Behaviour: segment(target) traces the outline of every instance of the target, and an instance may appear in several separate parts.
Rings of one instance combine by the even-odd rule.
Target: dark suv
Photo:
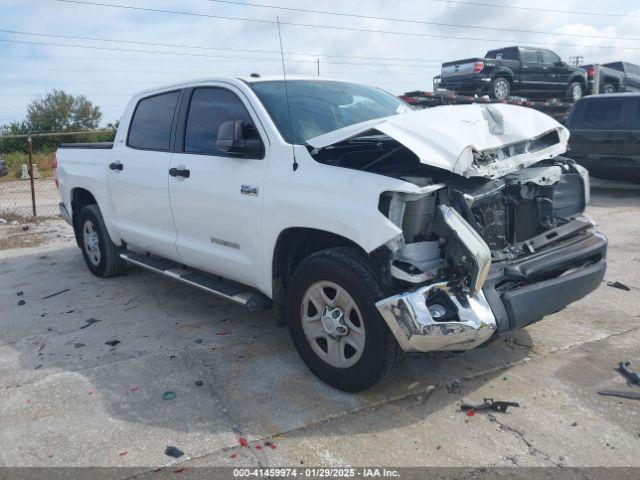
[[[602,178],[626,180],[640,182],[640,93],[622,93],[618,94],[589,96],[575,103],[566,123],[571,133],[567,155],[588,169],[592,176]]]

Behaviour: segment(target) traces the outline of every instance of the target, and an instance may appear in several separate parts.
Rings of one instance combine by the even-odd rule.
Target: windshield
[[[303,144],[309,139],[356,123],[406,112],[412,110],[407,104],[385,91],[370,86],[334,81],[293,80],[287,82],[291,119],[291,129],[293,133],[293,143]],[[279,80],[251,83],[250,86],[263,104],[285,140],[291,144],[291,138],[284,82]]]

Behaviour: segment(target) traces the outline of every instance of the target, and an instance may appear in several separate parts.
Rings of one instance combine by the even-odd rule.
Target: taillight
[[[596,73],[595,67],[589,67],[587,70],[587,75],[589,79],[593,79],[595,76],[595,71]]]
[[[482,62],[475,62],[473,66],[473,71],[474,73],[478,73],[482,71],[484,68],[484,63]]]

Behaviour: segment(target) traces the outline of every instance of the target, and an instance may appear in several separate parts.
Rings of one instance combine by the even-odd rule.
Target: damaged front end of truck
[[[589,178],[586,170],[561,155],[565,153],[569,132],[552,118],[530,109],[505,105],[471,105],[459,107],[439,107],[357,124],[307,141],[310,154],[320,163],[389,176],[416,185],[413,191],[385,191],[380,196],[378,209],[398,230],[398,235],[384,245],[387,271],[398,293],[375,304],[404,351],[469,350],[488,341],[495,335],[529,325],[587,295],[599,285],[604,275],[607,240],[583,214],[589,199]]]

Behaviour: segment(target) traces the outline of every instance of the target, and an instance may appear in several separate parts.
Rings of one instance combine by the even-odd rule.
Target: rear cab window
[[[518,60],[518,52],[517,48],[506,48],[504,49],[496,50],[492,50],[488,52],[484,57],[488,59],[511,60]]]
[[[173,121],[181,90],[177,90],[144,98],[139,101],[134,112],[129,129],[127,141],[127,146],[138,149],[166,151],[170,150],[171,136]]]

